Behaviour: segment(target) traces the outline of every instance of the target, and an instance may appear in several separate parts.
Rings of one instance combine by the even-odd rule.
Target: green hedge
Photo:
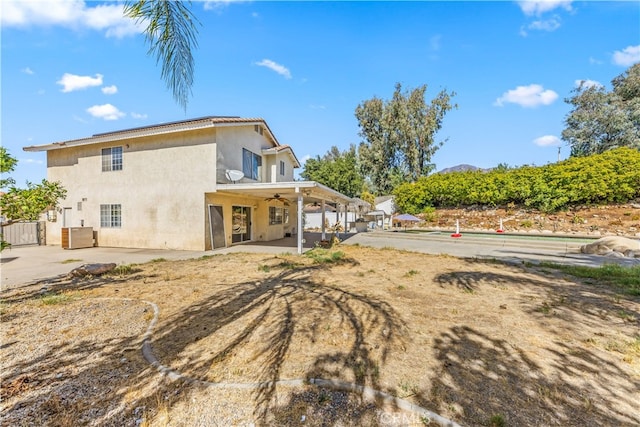
[[[497,169],[489,171],[472,171],[436,174],[421,178],[417,182],[403,184],[396,188],[394,192],[396,205],[400,211],[414,214],[422,212],[429,207],[461,207],[475,205],[504,206],[510,203],[537,209],[546,212],[551,212],[577,205],[588,205],[624,203],[640,196],[640,151],[629,148],[620,148],[587,157],[573,157],[564,161],[539,167],[525,166],[512,169]]]

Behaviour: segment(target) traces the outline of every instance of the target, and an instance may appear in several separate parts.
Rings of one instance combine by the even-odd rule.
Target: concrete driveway
[[[431,254],[446,254],[459,257],[476,258],[487,258],[519,263],[523,261],[538,262],[542,261],[589,266],[597,266],[607,263],[618,263],[626,265],[640,265],[640,259],[614,258],[579,253],[580,246],[595,239],[580,239],[536,236],[482,235],[465,234],[456,240],[446,233],[424,233],[416,234],[389,232],[369,232],[342,235],[343,244],[370,246],[380,248],[388,247]],[[94,263],[139,264],[157,259],[176,260],[196,258],[206,255],[240,252],[279,253],[287,252],[296,253],[295,238],[288,238],[277,241],[262,243],[237,245],[232,247],[209,252],[94,247],[85,249],[65,250],[57,246],[38,246],[18,247],[4,250],[0,255],[1,264],[2,290],[23,286],[69,273],[73,269],[83,264]],[[305,233],[305,250],[311,249],[319,238],[319,233]]]
[[[407,233],[405,232],[379,232],[359,233],[345,240],[345,244],[357,244],[380,248],[389,247],[431,254],[446,254],[466,258],[476,258],[495,259],[507,262],[520,263],[524,261],[535,262],[548,262],[596,267],[605,264],[617,263],[623,265],[640,265],[640,258],[618,258],[584,254],[580,253],[580,247],[586,243],[590,243],[597,239],[542,235],[518,235],[478,233],[465,233],[459,238],[452,238],[450,233],[441,232]]]

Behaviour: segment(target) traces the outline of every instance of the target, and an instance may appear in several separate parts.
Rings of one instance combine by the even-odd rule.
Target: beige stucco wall
[[[251,240],[256,241],[269,241],[279,239],[285,237],[285,233],[295,233],[296,229],[297,208],[295,202],[285,207],[282,202],[274,201],[265,201],[264,199],[243,195],[234,195],[219,193],[210,193],[205,195],[205,212],[206,216],[205,225],[206,241],[205,250],[211,250],[211,244],[208,211],[207,210],[209,205],[222,206],[226,244],[229,247],[232,243],[232,206],[239,206],[247,207],[251,209]],[[288,223],[269,225],[269,206],[275,206],[289,209]]]
[[[66,148],[48,151],[48,180],[62,182],[67,191],[67,197],[59,203],[62,210],[55,222],[47,222],[47,244],[60,246],[61,228],[65,225],[71,227],[93,227],[97,234],[97,245],[109,247],[164,248],[170,249],[199,250],[210,249],[207,203],[224,204],[224,213],[229,232],[228,243],[231,244],[231,204],[253,207],[253,239],[265,241],[283,237],[291,225],[268,226],[268,206],[263,199],[218,197],[212,201],[217,182],[226,184],[225,169],[242,169],[242,147],[261,156],[261,149],[274,146],[265,134],[261,135],[251,126],[220,127],[123,140],[117,142]],[[120,204],[122,209],[122,226],[118,228],[100,228],[100,204]],[[123,169],[119,171],[102,172],[101,149],[118,146],[123,148]],[[288,162],[286,169],[292,173],[277,181],[293,181],[293,167],[289,156],[281,155]],[[256,182],[245,177],[242,182]],[[292,212],[289,220],[296,222]]]
[[[204,243],[201,231],[204,227],[203,206],[203,194],[215,188],[215,164],[216,154],[215,133],[210,130],[118,141],[118,143],[92,145],[48,151],[48,179],[62,182],[68,193],[66,199],[59,203],[69,217],[67,226],[79,226],[92,227],[97,230],[98,244],[102,246],[202,250]],[[100,228],[100,204],[120,204],[122,208],[122,228]],[[102,148],[123,146],[123,169],[119,171],[102,172],[101,157]],[[59,215],[57,222],[47,224],[47,244],[59,244],[64,215]]]
[[[291,155],[285,151],[280,151],[279,153],[263,156],[263,182],[289,182],[294,181],[294,166]],[[280,176],[280,161],[283,161],[285,165],[285,174]]]
[[[294,180],[293,163],[291,156],[286,153],[282,153],[267,155],[262,155],[262,149],[273,147],[273,142],[269,140],[265,134],[261,135],[255,131],[253,126],[233,127],[220,127],[216,129],[218,142],[217,157],[218,170],[216,177],[218,183],[229,183],[224,173],[228,169],[243,170],[242,155],[244,148],[262,157],[262,165],[259,175],[260,179],[256,181],[246,177],[239,181],[244,183],[261,182],[289,182]],[[285,161],[285,176],[279,175],[279,160]],[[271,174],[275,171],[275,177]]]

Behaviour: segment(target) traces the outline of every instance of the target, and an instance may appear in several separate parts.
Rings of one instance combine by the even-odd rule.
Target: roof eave
[[[191,121],[173,123],[148,127],[138,128],[108,133],[99,134],[89,137],[52,143],[48,144],[23,147],[23,151],[34,152],[47,151],[87,145],[105,143],[173,133],[209,128],[221,127],[240,126],[263,125],[275,146],[281,146],[271,131],[266,122],[262,119],[240,119],[235,121],[223,122],[216,122],[211,118],[205,118]]]

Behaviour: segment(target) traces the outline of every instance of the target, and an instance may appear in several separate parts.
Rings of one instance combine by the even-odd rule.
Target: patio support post
[[[321,201],[321,240],[326,240],[325,215],[326,217],[325,208],[325,201],[323,198]]]
[[[343,224],[343,232],[346,233],[349,231],[347,230],[348,224],[348,204],[345,204],[344,207],[344,220],[342,224]]]
[[[297,238],[297,250],[298,254],[302,254],[303,227],[303,195],[299,192],[297,199],[297,231],[298,229]]]

